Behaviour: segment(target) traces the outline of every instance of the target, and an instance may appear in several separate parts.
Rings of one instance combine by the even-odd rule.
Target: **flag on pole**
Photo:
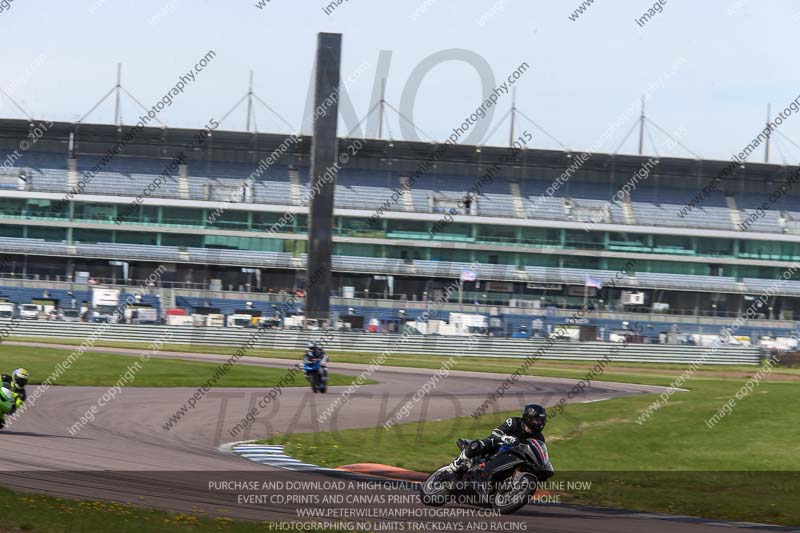
[[[602,289],[604,284],[600,281],[595,279],[588,275],[586,275],[585,280],[585,286],[588,287],[592,287],[598,289]]]
[[[477,274],[475,271],[469,270],[463,270],[460,276],[460,281],[464,282],[465,281],[469,282],[473,282],[477,280]]]

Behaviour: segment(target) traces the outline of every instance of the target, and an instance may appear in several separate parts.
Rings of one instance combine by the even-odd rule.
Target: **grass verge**
[[[140,362],[141,370],[135,372],[135,380],[131,385],[139,387],[199,387],[215,374],[219,364],[152,357],[147,362]],[[63,372],[54,384],[78,386],[109,386],[117,382],[139,358],[130,356],[85,352]],[[31,384],[39,383],[52,373],[58,364],[64,362],[71,352],[62,349],[14,346],[3,344],[0,348],[0,370],[8,374],[16,367],[25,367],[31,374]],[[217,387],[273,387],[287,374],[287,369],[234,365],[218,382]],[[329,386],[346,385],[352,381],[351,377],[338,374],[329,374]],[[285,386],[307,386],[306,380],[302,377]]]
[[[800,525],[800,508],[796,504],[796,495],[800,489],[800,457],[795,449],[800,436],[800,411],[796,410],[797,384],[763,381],[753,393],[737,402],[735,409],[711,429],[704,424],[742,387],[742,380],[695,379],[689,382],[690,392],[676,394],[644,424],[637,423],[637,417],[654,400],[654,395],[626,397],[596,403],[571,405],[566,412],[548,422],[546,433],[556,476],[553,481],[590,481],[590,489],[567,491],[560,501],[649,511],[696,515],[723,519]],[[453,442],[457,437],[482,438],[508,416],[517,416],[516,411],[455,419],[404,424],[391,429],[347,430],[334,433],[296,434],[269,439],[271,443],[285,444],[288,455],[314,463],[333,467],[357,462],[374,462],[428,472],[450,461],[458,452]]]
[[[596,380],[631,382],[630,374],[635,374],[635,382],[645,384],[666,384],[665,379],[672,378],[685,369],[685,365],[662,363],[615,362],[607,368],[603,376],[597,376]],[[581,379],[596,362],[594,361],[538,360],[528,371],[528,375]],[[520,366],[523,360],[519,358],[465,357],[459,359],[457,370],[502,373],[510,374]],[[385,365],[412,368],[439,369],[445,356],[394,354],[386,360]],[[694,373],[698,377],[714,377],[721,374],[730,375],[752,374],[758,367],[750,365],[704,365]],[[235,347],[204,345],[164,344],[163,351],[231,355],[236,351]],[[331,362],[370,364],[377,354],[340,351],[330,351]],[[291,353],[281,349],[254,348],[248,352],[248,356],[285,359],[300,359],[301,352]],[[99,339],[95,346],[140,349],[147,349],[149,344],[138,342],[118,342]],[[10,340],[80,345],[81,339],[44,339],[25,337],[11,337]],[[775,368],[772,373],[800,379],[800,368]]]
[[[249,533],[269,531],[268,523],[247,522],[221,517],[168,513],[160,511],[142,509],[132,506],[103,501],[87,501],[58,498],[36,494],[20,493],[0,487],[0,514],[2,518],[2,531],[12,533],[77,533],[100,532],[131,533],[154,532],[208,533]],[[325,529],[316,531],[334,532],[334,530]]]

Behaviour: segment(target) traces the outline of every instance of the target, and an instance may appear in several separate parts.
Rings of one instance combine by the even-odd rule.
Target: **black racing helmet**
[[[539,404],[532,403],[524,406],[522,416],[523,423],[532,430],[540,431],[544,429],[547,419],[546,409]]]

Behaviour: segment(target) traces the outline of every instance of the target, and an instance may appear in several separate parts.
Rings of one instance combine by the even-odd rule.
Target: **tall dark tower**
[[[323,111],[314,113],[311,153],[311,191],[318,191],[312,198],[309,208],[309,215],[306,306],[306,318],[329,320],[332,280],[331,264],[334,199],[336,172],[334,165],[338,156],[337,129],[341,50],[341,34],[319,33],[317,46],[314,109]]]

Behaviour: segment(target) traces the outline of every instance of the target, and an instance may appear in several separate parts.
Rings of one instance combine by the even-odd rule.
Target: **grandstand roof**
[[[194,158],[209,161],[240,162],[255,162],[274,150],[287,138],[288,134],[261,133],[215,130],[208,144],[194,152]],[[81,154],[99,154],[122,138],[132,126],[56,122],[32,150],[67,152],[70,136],[74,134],[76,153]],[[439,145],[434,143],[369,139],[349,164],[352,168],[374,168],[390,160],[394,171],[412,172],[418,168],[419,162],[432,154]],[[159,127],[146,127],[125,149],[125,156],[166,157],[172,154],[172,150],[191,144],[194,136],[203,128],[191,129]],[[476,164],[486,167],[503,161],[508,154],[508,147],[452,145],[437,162],[437,170],[459,174],[459,167]],[[699,187],[722,171],[731,161],[707,160],[669,157],[659,159],[658,174],[698,180],[695,185]],[[583,164],[578,176],[589,172],[625,176],[638,170],[652,156],[596,153]],[[529,149],[521,152],[513,165],[514,169],[525,168],[563,172],[573,161],[573,157],[582,151],[568,151]],[[737,168],[733,178],[750,182],[761,182],[782,178],[789,167],[782,165],[748,162],[744,168]],[[31,127],[27,120],[11,119],[0,119],[0,149],[16,149]],[[293,147],[293,158],[289,161],[299,166],[307,166],[311,143],[310,136],[301,136],[301,141]],[[342,146],[346,146],[351,140],[341,139]]]

